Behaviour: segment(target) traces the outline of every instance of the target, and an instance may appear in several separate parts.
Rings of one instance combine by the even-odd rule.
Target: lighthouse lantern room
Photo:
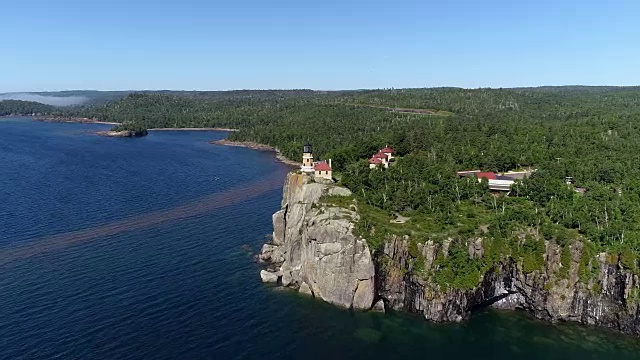
[[[306,143],[303,148],[303,157],[302,162],[301,171],[307,173],[313,173],[314,171],[314,164],[311,144]]]

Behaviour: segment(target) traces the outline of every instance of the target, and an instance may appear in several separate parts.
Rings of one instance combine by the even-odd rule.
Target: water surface
[[[611,332],[571,325],[554,326],[535,321],[520,313],[483,312],[462,324],[437,325],[413,316],[399,314],[383,315],[342,310],[290,291],[281,291],[259,283],[258,268],[245,246],[257,251],[271,230],[271,214],[280,207],[282,183],[288,167],[276,162],[270,154],[239,148],[210,145],[208,141],[225,137],[225,133],[199,132],[155,132],[141,139],[120,139],[100,137],[90,134],[110,127],[99,125],[37,123],[25,118],[0,120],[0,359],[147,359],[151,358],[284,359],[396,359],[639,359],[640,341]]]

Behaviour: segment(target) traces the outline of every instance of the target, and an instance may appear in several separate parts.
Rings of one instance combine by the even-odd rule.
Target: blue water
[[[155,132],[141,139],[104,138],[91,134],[110,126],[40,123],[24,119],[0,119],[0,359],[246,359],[373,359],[414,358],[437,359],[640,359],[640,340],[609,332],[565,324],[554,326],[535,321],[519,313],[484,312],[461,324],[437,325],[403,314],[370,314],[339,309],[290,291],[283,291],[259,283],[259,267],[251,259],[271,231],[271,214],[280,207],[282,181],[289,168],[275,161],[272,155],[247,149],[211,145],[207,141],[223,138],[227,134],[210,132]]]

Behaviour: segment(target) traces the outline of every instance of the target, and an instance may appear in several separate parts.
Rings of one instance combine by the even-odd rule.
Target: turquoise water
[[[225,133],[201,132],[155,132],[142,139],[112,139],[91,134],[110,126],[38,123],[25,119],[0,119],[0,359],[147,359],[151,358],[282,359],[377,359],[413,358],[442,359],[640,359],[640,340],[619,334],[567,324],[547,325],[515,312],[482,312],[463,324],[433,324],[403,313],[382,315],[342,310],[290,291],[279,290],[259,283],[259,267],[251,259],[271,231],[271,214],[280,207],[282,183],[288,167],[276,162],[270,154],[245,149],[210,145],[208,141],[225,137]]]

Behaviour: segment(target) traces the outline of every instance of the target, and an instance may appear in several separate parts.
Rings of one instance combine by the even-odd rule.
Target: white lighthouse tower
[[[311,144],[306,143],[303,148],[303,157],[302,162],[301,171],[307,173],[314,173],[314,164]]]

